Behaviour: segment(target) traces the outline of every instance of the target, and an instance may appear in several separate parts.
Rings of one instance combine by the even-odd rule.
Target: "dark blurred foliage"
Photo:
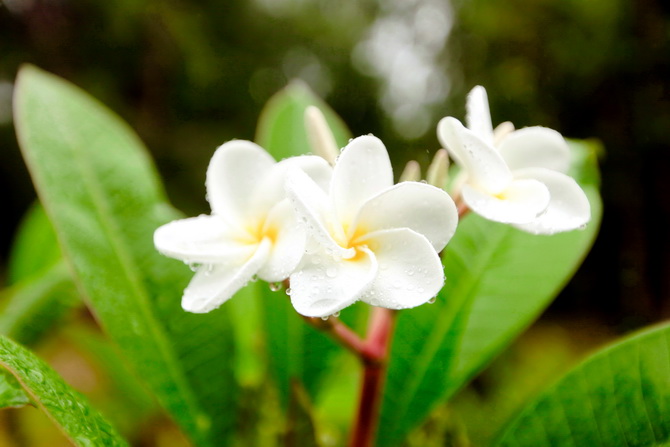
[[[601,234],[584,267],[551,310],[559,315],[565,312],[594,313],[622,330],[656,320],[670,312],[670,259],[668,255],[670,144],[670,8],[661,0],[512,0],[505,2],[486,0],[455,1],[451,6],[454,26],[434,68],[449,78],[452,87],[447,101],[427,108],[432,121],[427,133],[409,138],[395,129],[381,101],[382,80],[359,72],[351,54],[374,24],[402,2],[295,0],[162,1],[24,0],[0,0],[0,82],[11,83],[20,64],[28,61],[73,81],[116,111],[136,129],[156,159],[172,201],[189,215],[208,211],[203,188],[205,168],[214,147],[231,138],[253,139],[256,120],[264,102],[292,78],[302,78],[344,118],[355,134],[375,133],[385,141],[399,170],[407,159],[416,157],[424,165],[438,145],[433,128],[444,114],[463,118],[465,93],[477,83],[488,88],[494,123],[511,119],[517,126],[543,125],[555,128],[568,137],[600,139],[606,148],[602,160],[605,215]],[[19,218],[35,196],[20,156],[11,123],[1,121],[5,101],[0,103],[0,185],[5,193],[1,246],[3,263]],[[403,2],[403,15],[421,6],[421,2]]]

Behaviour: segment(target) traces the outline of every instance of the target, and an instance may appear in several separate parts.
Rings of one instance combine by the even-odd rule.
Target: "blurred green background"
[[[417,159],[425,169],[438,144],[434,127],[446,114],[464,118],[464,95],[477,83],[488,89],[494,124],[510,119],[516,126],[543,125],[556,129],[568,138],[595,138],[603,142],[602,167],[605,214],[601,234],[581,270],[534,330],[556,345],[555,365],[544,362],[545,370],[560,369],[563,357],[570,357],[609,336],[670,316],[670,117],[670,3],[659,0],[512,0],[505,2],[490,0],[270,0],[186,1],[0,0],[0,186],[5,192],[0,244],[0,275],[4,275],[9,248],[19,220],[36,196],[18,149],[11,118],[11,92],[19,64],[30,62],[76,83],[120,114],[138,132],[155,158],[174,204],[189,215],[209,212],[204,196],[204,174],[210,155],[218,145],[232,138],[253,139],[257,117],[267,99],[293,79],[302,79],[343,117],[355,135],[374,133],[386,143],[398,173],[408,159]],[[544,351],[527,339],[525,351],[530,359]],[[488,386],[485,378],[473,388]]]

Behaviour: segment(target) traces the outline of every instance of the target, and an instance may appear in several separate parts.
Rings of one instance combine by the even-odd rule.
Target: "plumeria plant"
[[[158,411],[154,397],[193,445],[378,446],[417,445],[416,431],[524,330],[553,299],[581,262],[595,238],[601,215],[595,145],[566,140],[557,132],[540,126],[518,129],[505,122],[493,131],[485,89],[476,86],[468,96],[466,126],[451,116],[437,124],[437,139],[442,144],[423,180],[416,161],[395,178],[385,144],[373,135],[353,137],[332,110],[300,83],[293,83],[270,100],[262,113],[255,142],[232,139],[214,151],[206,173],[206,194],[212,213],[187,218],[170,206],[153,165],[137,136],[119,118],[73,85],[29,65],[19,72],[14,102],[17,136],[42,204],[31,211],[18,236],[10,267],[11,288],[7,292],[0,327],[8,336],[0,339],[0,363],[5,369],[0,403],[3,407],[33,405],[46,412],[74,445],[126,445],[137,441],[143,418]],[[664,403],[669,402],[667,325],[631,337],[593,356],[523,409],[489,441],[491,445],[661,445],[670,439],[670,427]],[[32,346],[63,325],[101,359],[109,377],[123,377],[113,395],[128,411],[100,413],[45,363],[16,341]],[[63,317],[86,305],[105,334],[103,338]],[[443,433],[423,445],[446,445]]]

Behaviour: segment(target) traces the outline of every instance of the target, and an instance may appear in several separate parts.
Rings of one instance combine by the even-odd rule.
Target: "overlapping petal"
[[[500,153],[508,166],[512,171],[530,167],[537,167],[551,169],[563,173],[567,172],[570,162],[570,151],[566,142],[560,133],[548,128],[536,126],[520,129],[512,132],[502,139],[498,147]]]
[[[208,167],[206,179],[207,198],[209,202],[213,213],[234,220],[239,220],[256,213],[256,209],[250,209],[249,194],[264,177],[275,163],[274,159],[261,147],[250,141],[234,140],[225,143],[217,149],[212,158]]]
[[[512,181],[509,187],[499,195],[489,195],[467,185],[463,186],[462,193],[463,199],[473,211],[490,220],[505,223],[528,223],[535,220],[538,216],[545,212],[550,202],[550,193],[548,189],[542,182],[531,179],[521,179]]]
[[[437,131],[439,140],[449,152],[466,171],[468,176],[468,182],[479,189],[492,194],[497,194],[501,192],[508,186],[512,179],[512,174],[504,160],[497,150],[485,142],[470,130],[464,127],[456,118],[446,117],[439,122]]]
[[[187,263],[224,263],[231,259],[246,258],[253,253],[254,247],[240,241],[244,236],[244,230],[233,227],[217,216],[203,216],[174,221],[160,227],[154,232],[154,243],[159,252],[167,256],[179,259]]]
[[[213,264],[204,266],[198,270],[184,292],[182,299],[182,306],[184,310],[196,313],[206,313],[218,307],[233,296],[236,292],[248,283],[267,259],[271,248],[271,242],[265,238],[256,248],[251,257],[240,265],[226,264]]]
[[[378,138],[369,135],[359,137],[351,141],[340,155],[334,168],[330,191],[331,198],[340,221],[346,223],[351,223],[362,204],[385,189],[393,185],[393,177],[392,168],[388,154],[384,145]]]
[[[369,304],[394,309],[412,308],[425,303],[437,294],[444,284],[444,272],[438,255],[431,243],[426,237],[408,228],[399,228],[371,233],[366,240],[378,263],[379,269],[373,284],[361,299]]]
[[[589,201],[584,192],[574,179],[562,173],[542,168],[529,168],[515,172],[519,178],[533,179],[541,182],[548,188],[551,198],[546,211],[531,223],[515,225],[519,229],[536,234],[552,234],[582,228],[589,222],[591,214]]]
[[[258,278],[270,282],[282,281],[287,278],[298,265],[305,251],[306,239],[304,228],[297,224],[293,207],[288,199],[284,199],[273,208],[266,221],[264,230],[272,239],[272,245],[268,258],[258,271]]]
[[[346,240],[342,225],[337,218],[330,198],[318,185],[303,172],[299,170],[293,170],[287,181],[286,190],[289,198],[311,237],[312,237],[330,254],[341,257],[352,257],[354,253],[353,249],[342,247]]]
[[[291,276],[291,301],[296,311],[305,316],[314,317],[326,317],[336,313],[357,301],[367,291],[377,275],[378,265],[374,254],[362,247],[352,259],[345,259],[334,257],[324,252],[319,252],[305,256],[302,264],[296,273]]]
[[[425,236],[433,246],[435,251],[440,251],[444,248],[455,232],[458,220],[458,213],[452,198],[442,190],[427,184],[415,182],[403,182],[386,189],[363,204],[351,228],[356,229],[359,224],[365,225],[366,232],[373,232],[381,230],[396,228],[409,228]]]
[[[285,159],[273,165],[258,182],[254,187],[252,200],[253,204],[253,209],[268,211],[286,197],[285,185],[291,171],[297,169],[303,172],[310,178],[324,191],[328,191],[332,174],[332,168],[327,161],[320,157],[311,155],[304,155]]]

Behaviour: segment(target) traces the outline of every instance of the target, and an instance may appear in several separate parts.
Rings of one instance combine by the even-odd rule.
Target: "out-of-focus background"
[[[659,0],[470,0],[274,0],[180,1],[122,0],[111,2],[88,0],[0,0],[0,189],[4,191],[0,224],[0,278],[3,274],[13,234],[35,194],[18,149],[12,123],[11,100],[14,78],[21,63],[32,63],[74,82],[120,114],[139,134],[155,158],[173,203],[189,215],[209,212],[204,196],[204,174],[210,155],[218,145],[232,138],[253,139],[258,114],[269,97],[295,78],[304,81],[342,116],[355,135],[374,133],[386,143],[398,173],[409,159],[417,159],[425,169],[438,144],[434,129],[439,119],[447,114],[463,119],[465,94],[477,83],[488,89],[494,124],[509,120],[519,127],[539,124],[553,128],[570,138],[593,138],[602,142],[602,190],[605,212],[600,236],[581,270],[533,330],[540,338],[526,336],[516,347],[523,363],[542,370],[531,380],[540,380],[604,339],[670,316],[670,99],[670,3]],[[464,409],[480,398],[496,398],[485,375],[460,402]],[[497,363],[499,382],[515,353]],[[555,365],[541,354],[553,342]]]

